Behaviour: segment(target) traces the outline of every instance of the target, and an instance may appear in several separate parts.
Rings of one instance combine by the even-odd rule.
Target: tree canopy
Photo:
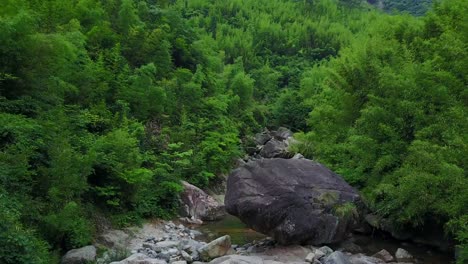
[[[446,230],[447,236],[455,238],[460,247],[459,262],[468,261],[468,178],[466,165],[468,161],[468,73],[468,6],[465,0],[448,0],[436,2],[425,16],[403,5],[407,11],[421,15],[417,17],[406,14],[386,14],[362,1],[326,0],[189,0],[156,1],[152,0],[0,0],[0,209],[0,263],[58,263],[59,255],[69,249],[89,244],[99,229],[101,216],[109,218],[116,227],[135,224],[149,217],[171,218],[177,210],[181,179],[203,187],[217,177],[230,171],[238,158],[245,154],[243,147],[252,135],[266,127],[286,126],[294,130],[302,143],[295,147],[302,153],[331,167],[361,191],[370,209],[400,229],[423,229],[433,222]]]

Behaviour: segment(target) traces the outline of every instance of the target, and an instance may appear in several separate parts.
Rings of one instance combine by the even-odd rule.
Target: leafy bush
[[[39,237],[35,231],[24,226],[20,221],[20,213],[19,209],[21,205],[17,201],[7,198],[6,193],[0,189],[0,211],[0,233],[0,262],[5,264],[28,263],[33,263],[44,264],[51,263],[53,260],[49,254],[49,245],[44,240]]]
[[[80,247],[85,246],[92,242],[93,231],[89,221],[88,221],[79,205],[74,202],[70,202],[65,205],[61,211],[44,216],[42,228],[49,241],[53,241],[59,244],[67,250]]]

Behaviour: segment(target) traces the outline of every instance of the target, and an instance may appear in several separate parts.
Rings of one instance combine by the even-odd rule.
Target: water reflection
[[[233,244],[242,245],[249,243],[255,240],[259,240],[265,238],[266,236],[251,229],[250,229],[236,217],[231,215],[227,215],[224,219],[214,222],[208,222],[197,229],[204,234],[204,236],[207,240],[211,240],[224,235],[230,235]]]

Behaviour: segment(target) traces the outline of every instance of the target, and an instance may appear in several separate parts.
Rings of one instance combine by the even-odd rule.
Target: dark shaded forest
[[[396,12],[404,12],[419,16],[423,15],[431,8],[433,0],[367,0],[367,2],[378,7],[387,12],[393,13]]]
[[[99,229],[102,219],[109,219],[115,227],[139,224],[144,218],[170,218],[176,214],[181,179],[203,187],[220,175],[228,173],[252,142],[252,135],[266,127],[285,126],[293,130],[300,141],[294,148],[307,157],[324,163],[361,191],[369,208],[401,230],[421,230],[434,224],[444,229],[447,237],[454,239],[459,247],[459,264],[468,260],[468,60],[468,3],[463,0],[447,0],[435,3],[429,11],[405,10],[418,15],[387,13],[360,1],[330,0],[304,1],[268,0],[141,0],[0,0],[0,263],[55,263],[65,250],[88,244]],[[387,10],[401,7],[386,5]]]

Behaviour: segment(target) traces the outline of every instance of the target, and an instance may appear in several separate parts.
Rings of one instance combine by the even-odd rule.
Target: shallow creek
[[[412,243],[399,241],[391,238],[387,238],[380,235],[371,236],[359,235],[354,235],[355,243],[363,249],[363,253],[367,255],[372,255],[381,250],[381,249],[385,249],[393,254],[400,247],[409,251],[416,259],[418,264],[449,264],[454,262],[450,253],[441,252],[433,248]],[[259,233],[247,227],[236,217],[229,215],[222,220],[214,222],[209,222],[197,228],[203,235],[202,239],[211,240],[223,235],[230,235],[233,244],[241,245],[265,238],[265,235]]]

